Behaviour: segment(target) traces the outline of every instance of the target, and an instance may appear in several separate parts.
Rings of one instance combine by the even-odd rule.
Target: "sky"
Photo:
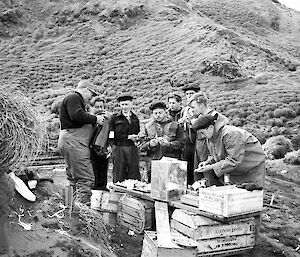
[[[277,0],[281,3],[290,8],[292,8],[300,12],[300,0]]]

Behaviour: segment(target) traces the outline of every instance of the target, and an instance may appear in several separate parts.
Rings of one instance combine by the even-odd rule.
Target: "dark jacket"
[[[177,122],[173,121],[169,119],[167,119],[161,123],[159,123],[153,120],[147,123],[141,133],[141,138],[144,138],[144,142],[140,146],[140,150],[147,152],[147,156],[154,160],[161,159],[163,156],[176,158],[180,159],[182,151],[183,145],[183,133],[182,129]],[[165,137],[169,142],[169,146],[162,146],[159,144],[154,147],[150,147],[150,140],[156,137]]]
[[[181,108],[180,110],[176,111],[169,110],[169,115],[171,119],[172,117],[172,120],[178,122],[178,121],[183,115],[183,109]]]
[[[77,92],[73,92],[65,97],[62,102],[60,106],[60,115],[61,129],[80,128],[84,125],[87,124],[95,124],[97,120],[96,116],[92,115],[87,112],[85,107],[84,100],[81,94]]]
[[[114,131],[114,145],[119,146],[129,146],[134,145],[133,141],[128,139],[128,135],[135,134],[137,135],[140,131],[140,126],[138,117],[132,112],[131,111],[130,120],[130,124],[129,122],[125,116],[123,115],[121,111],[119,113],[115,114],[112,115],[111,122],[111,130]]]

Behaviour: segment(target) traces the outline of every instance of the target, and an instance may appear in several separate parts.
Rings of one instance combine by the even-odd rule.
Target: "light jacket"
[[[164,156],[168,157],[179,158],[181,157],[182,150],[183,144],[183,133],[182,129],[177,122],[171,120],[167,118],[163,122],[159,123],[153,120],[145,124],[145,125],[140,134],[140,137],[144,139],[142,143],[141,143],[139,147],[141,151],[147,152],[147,156],[154,160],[160,159]],[[162,146],[159,144],[154,147],[150,147],[150,140],[157,137],[165,137],[169,142],[169,146]]]
[[[255,183],[260,186],[264,187],[265,177],[265,155],[261,145],[257,138],[250,133],[240,128],[232,126],[227,125],[220,127],[215,127],[214,135],[211,139],[207,140],[209,150],[211,157],[215,163],[212,164],[215,174],[219,177],[223,176],[226,173],[230,173],[230,181],[236,184],[239,184],[247,182]]]

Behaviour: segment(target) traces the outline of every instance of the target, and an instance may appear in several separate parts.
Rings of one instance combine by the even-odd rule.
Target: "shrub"
[[[283,116],[289,118],[295,118],[297,115],[295,111],[289,108],[280,108],[282,109],[278,109],[274,110],[274,116],[278,118]]]
[[[289,164],[298,165],[300,164],[300,150],[296,151],[290,152],[286,154],[283,160],[284,162]]]
[[[292,149],[292,141],[287,138],[283,136],[279,135],[280,136],[277,136],[269,138],[263,146],[263,148],[268,159],[278,159],[283,158],[286,154],[286,153],[291,151]]]

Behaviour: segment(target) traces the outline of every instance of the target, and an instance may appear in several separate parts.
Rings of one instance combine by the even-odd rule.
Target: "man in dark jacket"
[[[81,80],[78,84],[75,92],[68,94],[63,100],[60,107],[60,120],[61,130],[59,136],[58,145],[59,149],[64,157],[66,165],[66,171],[68,180],[74,191],[76,190],[75,201],[83,203],[90,203],[91,189],[94,185],[94,177],[93,170],[90,158],[90,152],[89,145],[93,131],[93,124],[102,124],[104,120],[104,116],[96,116],[91,114],[86,111],[86,105],[92,97],[96,93],[92,84],[85,80]]]
[[[141,151],[147,152],[147,156],[150,160],[160,160],[163,156],[167,157],[171,157],[181,159],[181,156],[183,144],[183,134],[182,129],[177,122],[169,118],[167,113],[166,106],[163,102],[156,102],[151,105],[150,109],[153,113],[153,120],[152,120],[146,124],[140,134],[140,138],[144,138],[144,142],[140,146]],[[148,166],[148,180],[150,180],[150,169]]]
[[[135,143],[138,139],[138,134],[140,131],[140,126],[138,117],[132,112],[133,106],[133,102],[132,104],[133,97],[129,95],[123,95],[119,97],[118,96],[117,100],[120,106],[120,111],[112,116],[111,121],[111,129],[114,133],[114,137],[113,144],[114,144],[112,156],[113,158],[113,183],[121,182],[127,179],[135,179],[140,180],[139,161],[139,154],[138,149]]]
[[[168,95],[168,101],[169,109],[168,111],[170,116],[174,121],[178,122],[178,121],[182,116],[183,112],[182,103],[182,99],[180,95],[175,93],[172,93]]]

